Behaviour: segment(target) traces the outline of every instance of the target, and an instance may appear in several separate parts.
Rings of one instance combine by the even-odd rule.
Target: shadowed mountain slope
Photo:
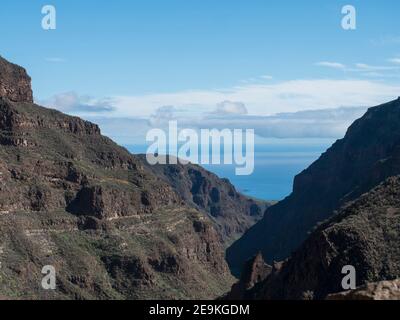
[[[227,258],[232,270],[238,272],[246,260],[260,251],[269,262],[283,260],[299,247],[306,238],[309,231],[318,223],[332,216],[334,211],[347,202],[355,199],[372,188],[383,182],[386,178],[400,174],[400,99],[369,109],[367,113],[350,127],[345,137],[337,142],[314,163],[295,178],[293,192],[289,197],[267,210],[263,219],[254,226],[240,239],[228,249]]]
[[[342,272],[343,267],[350,265],[356,269],[356,286],[362,286],[375,282],[400,278],[400,176],[390,178],[368,193],[363,195],[355,201],[346,205],[332,218],[318,227],[308,238],[304,243],[287,261],[274,265],[271,272],[263,277],[260,281],[247,290],[241,290],[239,295],[243,298],[272,300],[277,299],[324,299],[330,294],[343,291],[342,280],[345,276]],[[238,295],[237,290],[232,290],[227,298],[233,298]],[[240,282],[232,289],[243,288]],[[395,295],[393,287],[391,295]],[[340,294],[337,298],[347,295]],[[374,292],[370,292],[371,297]]]

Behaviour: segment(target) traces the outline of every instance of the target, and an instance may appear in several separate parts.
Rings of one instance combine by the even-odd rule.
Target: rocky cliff
[[[0,97],[4,97],[14,102],[24,102],[33,103],[33,95],[31,87],[31,79],[28,75],[25,69],[16,65],[10,63],[0,56]]]
[[[229,183],[195,166],[186,167],[168,166],[164,168],[150,168],[142,157],[134,156],[102,135],[98,125],[33,104],[29,78],[23,69],[0,59],[0,296],[14,298],[45,299],[183,299],[191,298],[208,299],[219,296],[232,285],[233,280],[224,258],[224,245],[252,225],[263,210],[263,205],[239,195]],[[55,266],[57,273],[57,291],[46,291],[41,288],[42,268],[45,264]]]
[[[357,198],[382,182],[388,177],[400,174],[400,99],[369,109],[367,113],[350,127],[345,137],[337,142],[313,164],[295,178],[293,192],[289,197],[267,210],[263,219],[253,227],[239,240],[228,249],[227,258],[231,268],[238,273],[246,260],[260,251],[269,262],[283,260],[299,247],[306,238],[308,233],[320,222],[329,218],[344,204]]]

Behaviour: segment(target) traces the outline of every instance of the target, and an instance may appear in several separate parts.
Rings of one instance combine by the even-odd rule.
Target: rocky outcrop
[[[247,300],[248,298],[247,294],[256,284],[261,282],[265,280],[272,272],[273,268],[265,263],[260,252],[253,258],[246,262],[245,266],[243,269],[242,274],[240,279],[237,283],[233,285],[231,290],[225,297],[224,295],[224,300]]]
[[[400,248],[398,244],[400,240],[400,176],[390,178],[370,192],[362,196],[354,202],[344,206],[335,216],[318,227],[292,256],[264,280],[255,285],[253,289],[246,293],[248,298],[257,299],[277,300],[286,299],[324,299],[330,294],[343,291],[342,281],[345,276],[342,272],[344,266],[354,266],[356,273],[356,285],[361,286],[375,282],[396,279],[400,278]]]
[[[353,200],[383,182],[386,178],[400,174],[400,99],[369,109],[367,113],[350,127],[344,139],[338,141],[314,163],[295,178],[293,193],[289,197],[267,210],[264,218],[247,232],[244,236],[230,247],[227,252],[227,258],[232,270],[239,270],[246,259],[261,251],[269,263],[274,260],[285,260],[307,238],[308,232],[320,222],[330,218],[334,212],[346,203]]]
[[[327,300],[375,300],[400,300],[400,279],[390,281],[384,281],[376,283],[371,283],[356,289],[357,290],[352,290],[330,295],[327,298]]]
[[[6,98],[0,96],[0,129],[4,131],[23,134],[28,134],[30,130],[43,129],[50,129],[62,131],[68,133],[72,133],[76,135],[100,135],[101,133],[99,127],[94,124],[76,117],[69,117],[55,110],[48,109],[45,111],[32,104],[26,104],[23,109],[18,106],[20,105],[11,102]]]
[[[4,59],[0,55],[0,96],[8,99],[14,102],[22,102],[33,103],[33,95],[31,87],[31,79],[28,75],[25,69],[19,66],[10,63]]]

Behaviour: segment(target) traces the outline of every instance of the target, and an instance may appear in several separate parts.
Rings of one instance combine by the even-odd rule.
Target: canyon
[[[179,162],[175,157],[164,164],[151,165],[144,155],[133,155],[102,134],[99,125],[34,104],[30,78],[25,69],[0,58],[0,299],[88,299],[197,299],[316,300],[377,299],[398,297],[400,223],[400,98],[372,108],[349,128],[344,138],[339,140],[314,163],[295,178],[293,193],[275,205],[241,195],[227,179],[223,179],[197,165]],[[347,265],[355,266],[357,290],[342,292],[342,268]],[[53,266],[57,276],[56,290],[44,290],[41,286],[43,266]]]

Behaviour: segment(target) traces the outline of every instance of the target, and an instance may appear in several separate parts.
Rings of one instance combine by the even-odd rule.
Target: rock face
[[[348,291],[330,295],[328,296],[327,300],[400,300],[400,280],[398,279],[393,281],[384,281],[376,283],[371,283],[355,290]]]
[[[274,268],[265,263],[260,252],[253,258],[247,261],[244,268],[240,279],[237,283],[233,285],[231,290],[228,294],[224,296],[224,300],[246,300],[249,298],[247,295],[255,285],[263,281],[270,275]]]
[[[278,268],[272,271],[268,277],[254,286],[255,287],[246,293],[248,298],[273,300],[290,299],[324,299],[330,294],[343,291],[342,282],[344,276],[342,272],[343,267],[350,265],[355,267],[357,286],[361,286],[378,281],[400,279],[400,204],[400,176],[388,178],[389,179],[370,192],[344,207],[332,218],[317,228],[294,254]],[[384,290],[382,286],[374,286],[378,290]],[[349,292],[346,297],[354,297]]]
[[[52,299],[212,299],[228,291],[234,280],[224,259],[224,245],[251,225],[263,210],[263,206],[238,194],[230,184],[195,166],[184,168],[176,166],[161,168],[149,168],[143,157],[135,156],[102,135],[98,125],[33,104],[29,78],[22,68],[1,60],[0,67],[0,296],[11,298]],[[57,273],[57,290],[49,292],[41,289],[42,269],[46,265],[55,266]]]
[[[293,193],[289,197],[267,210],[263,219],[253,227],[239,240],[228,249],[227,258],[232,269],[238,271],[248,258],[260,251],[269,262],[276,260],[285,260],[306,238],[308,233],[316,224],[329,218],[344,204],[357,198],[382,182],[388,177],[400,174],[400,100],[396,100],[380,106],[372,108],[360,119],[355,122],[349,129],[344,139],[338,141],[312,165],[295,178]]]
[[[4,59],[0,55],[0,96],[5,97],[14,102],[26,102],[33,103],[33,96],[31,86],[31,79],[28,75],[25,69],[16,65],[10,63]]]

